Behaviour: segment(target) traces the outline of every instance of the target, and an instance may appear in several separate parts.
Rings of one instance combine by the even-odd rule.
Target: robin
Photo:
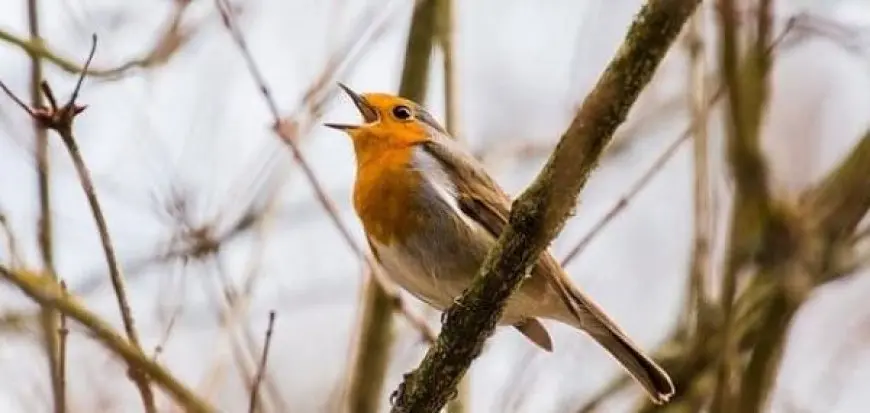
[[[469,152],[453,139],[422,106],[401,97],[380,93],[358,94],[344,85],[338,84],[350,97],[362,115],[363,125],[353,125],[329,123],[325,126],[345,132],[352,139],[357,166],[352,202],[364,229],[373,254],[390,279],[421,300],[442,311],[451,305],[470,283],[507,223],[511,200]],[[646,391],[655,403],[665,403],[674,393],[674,387],[667,373],[639,349],[603,310],[575,286],[551,254],[544,252],[530,274],[506,305],[500,324],[512,326],[543,350],[552,351],[552,339],[540,319],[556,320],[586,332],[610,353]]]

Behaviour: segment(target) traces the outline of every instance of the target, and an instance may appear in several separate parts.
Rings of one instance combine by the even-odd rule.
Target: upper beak
[[[350,97],[362,116],[364,123],[370,123],[378,120],[378,112],[361,96],[342,83],[338,82],[338,86],[342,88]],[[340,130],[348,130],[358,128],[360,125],[352,125],[332,123],[325,123],[324,126]]]

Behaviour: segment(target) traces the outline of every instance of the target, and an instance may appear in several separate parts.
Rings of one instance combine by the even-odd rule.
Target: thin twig
[[[59,106],[52,90],[48,83],[43,81],[40,86],[50,106],[46,108],[38,108],[28,111],[42,127],[55,130],[60,136],[68,151],[74,165],[97,227],[104,254],[121,313],[123,325],[132,345],[141,350],[133,319],[126,294],[123,277],[112,244],[107,223],[96,194],[91,176],[74,138],[72,125],[76,116],[86,108],[77,104],[76,99],[80,91],[87,70],[83,70],[69,99],[63,106]],[[136,370],[130,370],[130,377],[138,387],[146,412],[151,413],[156,412],[153,393],[149,386],[147,377]],[[91,49],[83,68],[89,67],[95,54],[97,43],[96,35],[93,35]]]
[[[36,119],[32,118],[36,149],[37,183],[39,214],[37,225],[37,237],[43,269],[53,277],[57,278],[54,261],[53,231],[51,205],[48,132]],[[58,341],[58,316],[51,308],[43,307],[40,311],[40,324],[42,329],[44,349],[48,363],[51,382],[54,413],[64,413],[66,409],[65,391],[59,358],[64,349]],[[42,57],[35,53],[30,53],[31,63],[30,86],[31,107],[36,108],[43,107],[43,98],[40,89],[43,78]],[[28,0],[27,8],[30,42],[41,44],[38,0]]]
[[[194,33],[195,29],[189,28],[183,29],[181,25],[183,13],[192,2],[188,0],[179,0],[174,2],[175,7],[164,26],[158,39],[146,53],[140,56],[113,67],[102,69],[98,69],[82,66],[71,60],[62,56],[47,46],[43,40],[31,34],[30,39],[22,38],[4,30],[0,29],[0,41],[13,45],[27,53],[34,59],[44,60],[70,74],[84,74],[96,78],[117,79],[127,74],[134,69],[150,69],[168,62],[190,39]]]
[[[215,259],[216,272],[226,306],[221,311],[220,325],[230,337],[230,344],[233,348],[233,356],[236,360],[239,372],[248,387],[249,392],[253,392],[258,347],[256,341],[255,335],[252,331],[249,324],[241,322],[251,302],[251,290],[239,292],[230,280],[226,271],[219,260]],[[270,410],[287,411],[289,408],[287,403],[272,377],[266,374],[262,379],[270,397],[268,401],[276,405]],[[249,273],[248,282],[253,282],[252,278],[259,273],[253,268]],[[265,399],[260,399],[259,406],[266,406]],[[231,333],[233,328],[238,328],[238,334]],[[249,361],[252,365],[248,366]]]
[[[58,359],[57,372],[59,382],[57,404],[55,410],[61,413],[67,412],[67,400],[66,396],[67,392],[66,380],[67,370],[67,342],[69,331],[67,324],[67,316],[61,313],[59,323],[59,328],[57,332],[58,344],[58,352],[57,361]],[[67,284],[62,280],[60,284],[62,292],[66,298],[68,296]]]
[[[655,160],[652,164],[637,181],[635,181],[629,189],[607,212],[577,243],[566,255],[561,262],[562,267],[566,266],[589,246],[594,239],[607,227],[609,223],[621,213],[628,205],[631,200],[662,170],[664,165],[670,160],[684,142],[685,142],[691,137],[691,133],[686,131],[669,145]]]
[[[255,413],[258,409],[258,396],[260,384],[263,378],[266,374],[267,361],[272,337],[275,318],[275,310],[269,312],[268,326],[265,335],[265,339],[262,352],[262,355],[254,378],[250,396],[250,401],[248,413]]]
[[[0,276],[13,284],[37,303],[51,307],[81,324],[102,344],[126,361],[131,370],[144,372],[157,384],[169,393],[177,403],[191,413],[206,413],[217,411],[203,400],[199,399],[195,394],[173,376],[162,366],[154,362],[137,347],[116,332],[109,323],[87,309],[73,296],[63,294],[60,285],[49,277],[39,274],[16,270],[0,265]]]
[[[177,305],[173,310],[172,314],[171,314],[166,327],[161,338],[156,346],[155,346],[152,358],[156,363],[159,357],[163,352],[173,331],[176,324],[177,318],[181,311],[181,305]]]
[[[10,263],[13,268],[23,265],[23,260],[19,250],[17,238],[11,228],[5,214],[0,211],[0,226],[5,234],[6,241],[10,259]]]
[[[13,93],[11,91],[1,80],[0,82],[0,89],[2,89],[8,97],[10,97],[20,108],[26,112],[32,117],[37,117],[33,110],[25,103]]]

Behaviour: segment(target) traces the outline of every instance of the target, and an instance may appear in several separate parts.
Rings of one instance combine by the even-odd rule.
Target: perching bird
[[[353,143],[357,166],[353,202],[375,257],[391,279],[418,298],[439,310],[448,308],[470,283],[507,223],[511,200],[472,156],[441,127],[425,109],[411,101],[392,95],[377,93],[359,95],[340,83],[362,115],[364,123],[360,125],[325,124],[348,134]],[[541,348],[552,352],[551,338],[539,318],[556,320],[586,332],[616,358],[658,404],[665,402],[674,394],[674,387],[667,373],[639,349],[617,325],[589,298],[578,289],[549,252],[544,252],[529,276],[507,303],[500,324],[511,325]]]

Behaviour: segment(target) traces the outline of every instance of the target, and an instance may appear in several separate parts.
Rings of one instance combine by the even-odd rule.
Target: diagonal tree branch
[[[198,27],[186,28],[181,26],[184,13],[192,2],[188,0],[175,0],[173,12],[169,17],[161,30],[161,34],[148,52],[138,57],[113,67],[101,69],[82,66],[54,51],[40,38],[32,34],[30,39],[20,37],[4,30],[0,29],[0,42],[4,42],[17,47],[31,56],[50,63],[64,71],[71,74],[85,74],[92,77],[115,79],[122,77],[134,69],[151,69],[167,63],[191,38]]]
[[[810,211],[815,221],[814,226],[818,227],[827,238],[832,240],[843,239],[851,235],[870,207],[870,132],[867,132],[838,168],[831,173],[816,187],[803,197],[802,205]]]
[[[216,412],[216,410],[198,397],[160,365],[153,361],[138,347],[115,332],[107,322],[88,310],[72,296],[65,292],[58,283],[48,276],[10,269],[0,265],[0,277],[13,284],[32,299],[41,305],[53,308],[87,328],[98,341],[127,362],[132,370],[143,371],[158,385],[168,392],[176,402],[188,412],[195,413],[205,413]]]
[[[523,277],[561,228],[575,206],[576,199],[617,127],[623,122],[637,97],[650,80],[684,24],[699,4],[698,0],[652,0],[644,5],[630,28],[625,41],[565,133],[539,176],[513,204],[508,226],[487,258],[474,282],[445,313],[445,322],[441,333],[418,368],[407,376],[396,392],[392,413],[438,412],[453,394],[457,385],[473,360],[480,354],[484,342],[493,332],[507,300],[519,285]]]

